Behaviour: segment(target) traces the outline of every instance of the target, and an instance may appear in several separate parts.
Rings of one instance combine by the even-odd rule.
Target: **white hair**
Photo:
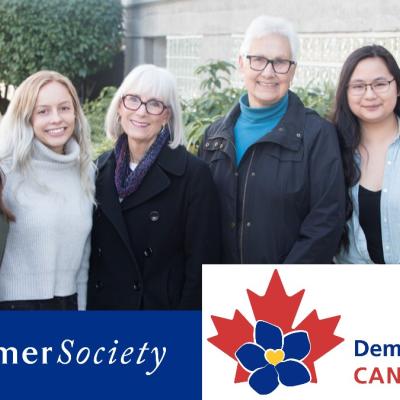
[[[177,87],[175,78],[167,69],[150,64],[145,64],[136,67],[127,75],[115,94],[108,109],[105,121],[105,130],[108,137],[115,140],[123,133],[123,129],[120,123],[118,111],[123,96],[127,94],[140,94],[156,98],[164,102],[170,109],[171,117],[168,123],[171,137],[169,144],[170,148],[175,148],[184,142],[184,131],[182,119],[182,112],[177,93]]]
[[[291,50],[291,56],[294,61],[297,61],[300,44],[299,38],[291,23],[287,20],[282,18],[262,15],[252,20],[246,31],[244,39],[240,48],[240,55],[246,56],[253,40],[259,38],[272,34],[278,34],[287,38],[289,42]]]

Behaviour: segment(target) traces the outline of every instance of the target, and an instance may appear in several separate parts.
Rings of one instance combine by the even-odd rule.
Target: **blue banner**
[[[141,399],[152,400],[163,398],[201,400],[201,312],[179,312],[0,312],[0,378],[3,398],[18,399]]]

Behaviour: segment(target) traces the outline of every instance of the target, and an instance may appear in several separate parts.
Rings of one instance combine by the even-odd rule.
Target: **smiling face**
[[[376,93],[369,85],[363,94],[359,95],[354,95],[348,90],[347,97],[349,106],[354,115],[362,122],[367,123],[379,123],[384,121],[389,118],[393,118],[394,110],[397,102],[398,92],[396,81],[392,81],[386,93]],[[393,77],[384,61],[379,57],[370,57],[359,62],[350,78],[349,85],[353,85],[359,83],[369,84],[374,82],[385,81],[391,81]]]
[[[125,133],[127,134],[130,145],[139,145],[148,148],[155,140],[163,125],[169,122],[170,112],[168,108],[166,108],[158,115],[149,114],[146,110],[145,104],[141,104],[139,108],[135,111],[127,108],[121,100],[118,110],[118,113],[120,117],[120,123]],[[162,99],[131,92],[128,96],[138,98],[143,102],[147,103],[151,100],[155,100],[160,101],[165,104],[165,103]],[[150,108],[150,104],[148,104],[148,108]]]
[[[276,103],[284,97],[288,91],[295,72],[295,65],[292,64],[287,74],[277,74],[273,69],[270,62],[263,71],[255,71],[250,68],[249,60],[244,56],[240,56],[239,61],[240,70],[243,76],[245,86],[248,92],[249,103],[250,107],[265,107],[270,106]],[[248,55],[265,57],[270,60],[291,60],[292,58],[289,41],[286,37],[279,34],[270,34],[253,40],[249,48]]]
[[[75,125],[75,115],[72,97],[66,87],[62,84],[56,81],[52,81],[44,85],[39,91],[31,119],[35,137],[46,146],[55,152],[63,155],[64,147],[73,134]]]

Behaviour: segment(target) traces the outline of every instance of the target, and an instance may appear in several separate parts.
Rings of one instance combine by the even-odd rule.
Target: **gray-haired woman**
[[[142,65],[132,70],[115,94],[108,111],[105,125],[107,135],[116,140],[115,149],[99,157],[96,187],[98,206],[95,212],[94,221],[88,291],[88,309],[199,309],[201,305],[201,264],[206,263],[218,263],[220,250],[219,206],[215,187],[209,170],[206,164],[187,152],[183,145],[183,130],[180,105],[177,96],[175,80],[167,70],[151,65]]]
[[[200,151],[201,157],[210,165],[223,206],[222,215],[223,261],[231,263],[330,263],[337,250],[344,223],[344,180],[337,136],[334,126],[309,109],[305,108],[300,99],[289,89],[296,70],[299,41],[296,33],[288,21],[278,18],[261,16],[253,20],[246,32],[239,56],[239,66],[247,92],[241,98],[239,103],[225,116],[211,125],[207,130]]]

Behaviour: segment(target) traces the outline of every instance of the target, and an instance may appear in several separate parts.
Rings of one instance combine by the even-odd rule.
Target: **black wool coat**
[[[98,205],[94,213],[88,289],[87,309],[201,309],[201,263],[220,263],[220,221],[218,197],[208,166],[202,161],[187,152],[183,146],[173,149],[165,146],[148,172],[137,191],[120,202],[114,182],[116,162],[114,152],[105,153],[99,158],[96,185],[96,196]]]

